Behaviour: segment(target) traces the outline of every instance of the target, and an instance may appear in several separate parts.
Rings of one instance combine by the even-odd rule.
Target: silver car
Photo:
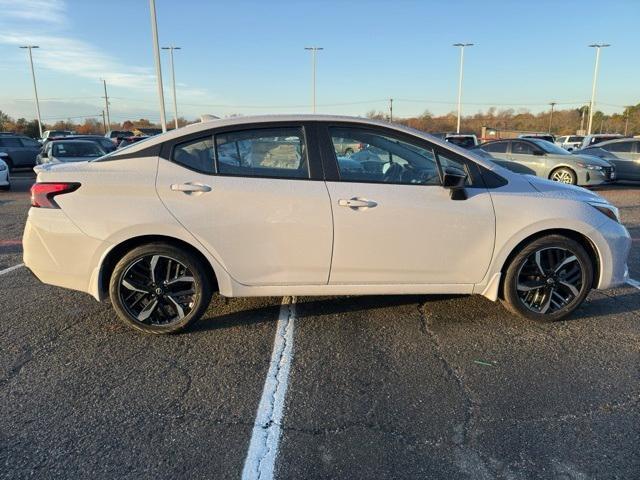
[[[616,179],[615,167],[607,161],[593,156],[572,154],[554,144],[547,141],[533,138],[520,138],[487,142],[479,147],[484,151],[489,153],[493,157],[495,162],[518,173],[530,174],[568,184],[587,186],[593,186],[612,181]]]
[[[566,135],[564,136],[560,136],[556,138],[554,143],[559,146],[569,151],[572,151],[578,148],[580,148],[585,137],[581,135]]]
[[[593,155],[603,159],[613,164],[616,169],[618,179],[623,180],[640,180],[640,138],[624,138],[603,142],[598,144],[594,147],[583,149],[578,153]]]
[[[75,162],[90,160],[100,157],[106,154],[105,150],[101,148],[98,144],[93,141],[83,140],[56,140],[48,143],[43,151],[38,157],[38,164]]]

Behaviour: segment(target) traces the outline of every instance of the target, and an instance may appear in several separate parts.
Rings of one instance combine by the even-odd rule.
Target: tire
[[[540,321],[555,321],[568,317],[584,300],[592,287],[593,277],[593,262],[583,247],[576,241],[561,235],[549,235],[534,240],[519,251],[507,266],[503,284],[503,303],[511,312],[528,319]]]
[[[5,191],[9,191],[11,187],[11,184],[10,183],[7,185],[0,186],[0,190]]]
[[[552,171],[549,176],[550,180],[559,182],[567,184],[577,185],[577,176],[575,172],[571,169],[567,167],[561,167]]]
[[[170,244],[158,242],[144,245],[134,248],[121,258],[116,265],[110,280],[110,296],[112,304],[119,317],[126,325],[146,333],[157,334],[166,334],[180,332],[201,318],[210,303],[212,292],[212,283],[207,270],[200,260],[194,255]]]

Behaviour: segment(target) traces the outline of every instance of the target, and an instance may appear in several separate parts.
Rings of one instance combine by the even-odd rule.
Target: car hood
[[[578,186],[565,184],[538,177],[531,175],[524,175],[530,185],[542,195],[547,197],[587,202],[609,203],[606,199],[594,192]]]
[[[595,165],[603,167],[609,167],[612,165],[605,160],[595,156],[594,155],[573,153],[572,156],[577,160],[581,160],[585,163],[591,165]]]

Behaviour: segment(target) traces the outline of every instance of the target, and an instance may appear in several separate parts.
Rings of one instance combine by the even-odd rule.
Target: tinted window
[[[172,159],[176,162],[188,168],[209,174],[214,173],[214,153],[212,136],[205,138],[194,140],[177,145],[174,149]]]
[[[534,147],[528,143],[519,141],[513,141],[512,144],[512,154],[533,155]]]
[[[40,144],[36,141],[32,139],[28,138],[21,138],[22,145],[26,147],[32,147],[39,148],[40,146]]]
[[[309,178],[308,164],[303,132],[301,128],[284,127],[280,128],[260,129],[218,134],[215,138],[218,173],[230,175],[265,177]]]
[[[507,152],[507,148],[508,142],[496,142],[492,143],[489,143],[482,145],[482,149],[487,152],[494,153],[505,153]]]
[[[18,138],[12,137],[4,137],[0,138],[0,146],[7,147],[22,147],[22,144]]]
[[[349,181],[383,183],[436,185],[440,184],[440,178],[435,156],[433,150],[424,148],[390,137],[366,129],[330,127],[330,132],[335,151],[341,179]],[[361,145],[360,150],[347,157],[340,154],[339,139],[344,139],[348,142]]]
[[[104,151],[95,143],[83,142],[62,142],[53,144],[53,155],[56,157],[66,158],[79,157],[98,157],[104,155]]]
[[[476,145],[474,137],[469,136],[465,137],[461,136],[459,137],[447,137],[446,140],[448,142],[467,149],[474,147]]]
[[[634,142],[628,141],[623,142],[618,142],[603,146],[602,148],[612,152],[630,153],[632,151],[632,147]]]
[[[582,141],[584,137],[578,136],[570,136],[568,139],[569,142],[582,142]]]

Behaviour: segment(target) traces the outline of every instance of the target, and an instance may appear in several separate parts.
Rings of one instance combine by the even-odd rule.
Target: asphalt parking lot
[[[34,178],[27,173],[18,173],[11,192],[0,192],[0,273],[0,335],[0,478],[240,478],[246,463],[273,350],[283,310],[289,312],[289,372],[281,419],[276,422],[281,434],[274,466],[276,478],[578,479],[639,478],[640,469],[640,290],[630,285],[612,291],[594,292],[570,320],[551,324],[522,320],[482,297],[405,296],[296,298],[294,307],[281,307],[282,298],[214,299],[203,321],[186,334],[160,337],[143,336],[119,324],[108,303],[98,303],[87,295],[41,284],[23,268],[5,270],[22,262],[20,241],[29,204],[28,189]],[[629,264],[632,278],[640,279],[640,185],[615,185],[598,190],[618,207],[634,241]]]

